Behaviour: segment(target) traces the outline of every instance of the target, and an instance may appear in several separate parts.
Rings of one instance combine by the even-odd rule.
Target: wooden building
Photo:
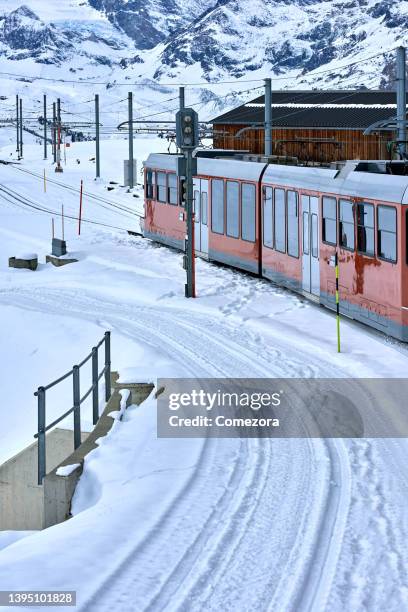
[[[351,159],[390,159],[394,157],[395,149],[395,133],[385,131],[364,135],[366,129],[380,121],[384,121],[396,116],[397,110],[396,93],[391,91],[347,90],[340,91],[280,91],[272,93],[272,151],[274,155],[285,156],[295,156],[301,161],[329,162]],[[264,95],[247,103],[212,120],[214,131],[214,148],[224,149],[245,150],[255,154],[264,154]]]

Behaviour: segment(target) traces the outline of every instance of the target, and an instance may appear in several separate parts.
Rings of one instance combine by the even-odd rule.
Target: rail
[[[108,402],[111,396],[111,355],[110,332],[106,331],[102,339],[82,361],[68,372],[46,386],[40,386],[34,394],[37,398],[38,410],[38,431],[34,436],[38,441],[38,484],[41,485],[46,474],[46,433],[73,412],[74,418],[74,450],[81,446],[81,404],[92,394],[93,423],[95,426],[99,418],[99,381],[104,375],[105,379],[105,401]],[[46,425],[46,392],[71,376],[73,377],[73,406],[50,424]],[[92,385],[81,398],[80,391],[80,368],[86,364],[92,358]],[[105,351],[105,363],[103,369],[99,373],[98,358],[98,350],[104,344]]]

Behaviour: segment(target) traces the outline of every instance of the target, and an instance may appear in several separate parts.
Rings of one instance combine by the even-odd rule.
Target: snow
[[[145,377],[141,379],[138,368],[132,368],[122,368],[119,375],[118,383],[124,384],[129,383],[147,383],[154,384],[155,380],[152,378],[147,381]]]
[[[128,392],[122,392],[121,409],[107,437],[98,439],[98,447],[88,455],[72,504],[73,519],[40,533],[1,536],[0,541],[0,589],[78,590],[78,610],[102,612],[106,610],[328,610],[335,612],[364,609],[400,611],[406,608],[407,584],[406,580],[408,521],[406,502],[408,476],[406,439],[311,440],[285,439],[157,439],[155,392],[139,407],[125,408]],[[108,329],[112,331],[112,367],[120,373],[120,382],[155,381],[160,377],[406,377],[407,347],[342,318],[342,354],[336,352],[335,318],[333,314],[271,283],[197,259],[197,300],[185,300],[181,254],[125,232],[137,224],[131,213],[87,197],[83,205],[86,218],[106,225],[84,224],[78,237],[76,220],[66,219],[65,232],[69,250],[78,255],[79,263],[58,269],[41,263],[50,246],[50,215],[0,198],[0,281],[1,343],[4,353],[1,372],[1,387],[18,389],[1,408],[3,461],[31,442],[36,428],[36,406],[33,391],[61,375],[84,357]],[[93,181],[92,143],[76,143],[58,182],[77,187],[83,178],[86,192],[141,213],[143,201],[117,186],[112,193],[104,188],[110,180],[120,180],[126,141],[103,142],[103,182]],[[41,177],[44,166],[39,145],[28,144],[20,170],[0,164],[0,185],[17,192],[58,213],[60,206],[76,217],[79,193],[50,182],[44,194]],[[24,276],[6,267],[9,253],[28,247],[38,251],[40,263],[37,273]],[[51,420],[69,407],[70,383],[47,400],[47,419]],[[141,139],[135,142],[139,164],[149,151],[163,149],[163,140]],[[90,406],[83,406],[84,425],[91,427]],[[373,399],[373,419],[381,414],[381,407]],[[4,146],[0,156],[8,157],[13,148]]]
[[[56,475],[59,476],[63,477],[67,477],[79,467],[81,467],[79,463],[76,464],[60,466],[56,471]]]
[[[20,252],[15,255],[16,260],[17,259],[29,260],[36,259],[37,259],[38,255],[36,253],[32,252],[29,253],[25,252],[20,253]]]

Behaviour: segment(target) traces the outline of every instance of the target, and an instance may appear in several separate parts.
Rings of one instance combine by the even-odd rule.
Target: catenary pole
[[[20,111],[20,158],[23,158],[23,102],[21,96],[19,101]]]
[[[53,147],[52,145],[53,153],[53,160],[55,164],[57,159],[56,148],[56,125],[57,121],[56,116],[56,104],[54,101],[53,106],[53,118],[52,131],[52,135]]]
[[[185,90],[184,86],[180,86],[179,89],[179,106],[180,110],[183,110],[185,107]]]
[[[47,159],[47,97],[44,93],[43,100],[43,108],[44,128],[44,159]]]
[[[133,158],[134,153],[133,150],[133,96],[132,92],[128,92],[128,116],[129,132],[128,136],[129,142],[129,188],[133,189],[134,185]]]
[[[265,107],[265,113],[264,117],[265,121],[265,156],[272,156],[272,109],[271,105],[272,101],[272,94],[271,79],[266,77],[265,81],[265,91],[264,95]]]
[[[406,48],[402,46],[397,48],[397,120],[398,130],[397,137],[399,154],[403,160],[406,156],[407,147],[406,144],[406,121],[407,117],[406,114],[407,110],[406,99]]]
[[[56,157],[57,165],[55,169],[55,172],[63,173],[63,169],[61,165],[61,101],[59,97],[57,100],[57,138]]]
[[[16,95],[16,151],[19,158],[20,152],[20,148],[19,139],[20,135],[19,124],[19,97],[20,96]]]
[[[96,178],[100,178],[100,137],[99,114],[99,96],[97,93],[95,96],[95,114],[96,136]]]

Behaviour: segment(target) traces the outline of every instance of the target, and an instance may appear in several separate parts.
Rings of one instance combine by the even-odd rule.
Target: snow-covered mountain
[[[0,72],[22,75],[27,90],[27,80],[32,80],[37,90],[51,87],[70,97],[75,86],[75,97],[86,88],[72,83],[70,89],[66,85],[37,80],[41,77],[81,81],[108,82],[109,96],[114,89],[117,98],[136,81],[145,82],[147,86],[135,88],[135,98],[142,103],[168,98],[175,90],[164,85],[173,82],[189,83],[228,80],[230,84],[191,88],[192,101],[201,101],[205,112],[210,114],[239,101],[241,95],[233,92],[249,88],[239,81],[262,79],[271,75],[275,88],[343,87],[393,87],[393,53],[366,58],[408,42],[408,0],[397,3],[386,0],[66,0],[0,0]],[[2,80],[6,93],[16,89]],[[159,91],[153,81],[164,84]],[[124,84],[118,96],[119,82]]]

